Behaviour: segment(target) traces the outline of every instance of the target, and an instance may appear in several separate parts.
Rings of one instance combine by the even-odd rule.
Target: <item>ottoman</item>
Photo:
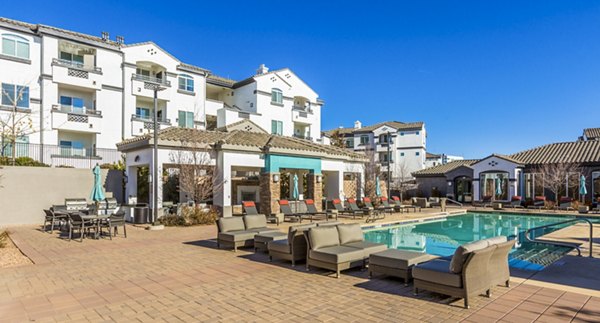
[[[255,252],[260,250],[261,251],[267,251],[267,246],[269,241],[284,240],[288,237],[287,233],[282,232],[278,231],[272,231],[270,232],[266,232],[258,234],[255,235],[254,240],[254,246]]]
[[[406,287],[412,278],[412,267],[417,264],[428,261],[438,257],[432,255],[416,252],[406,251],[395,249],[390,249],[370,255],[369,262],[369,277],[371,277],[374,272],[396,277],[403,278]]]

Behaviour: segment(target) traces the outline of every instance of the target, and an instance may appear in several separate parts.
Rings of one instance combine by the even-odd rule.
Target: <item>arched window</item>
[[[2,54],[6,55],[20,58],[25,59],[29,59],[30,46],[28,40],[22,37],[16,35],[10,34],[2,34]]]
[[[185,91],[192,92],[194,91],[194,80],[192,76],[184,74],[179,75],[178,88]]]
[[[276,88],[273,88],[271,92],[271,95],[272,103],[283,104],[283,95],[281,90]]]

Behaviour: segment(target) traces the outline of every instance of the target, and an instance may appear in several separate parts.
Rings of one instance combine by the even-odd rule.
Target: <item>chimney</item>
[[[362,123],[358,120],[356,121],[355,121],[354,125],[354,129],[361,129],[362,127]]]
[[[269,69],[269,68],[264,65],[266,64],[261,64],[257,70],[257,72],[256,70],[257,75],[265,74],[268,73]]]
[[[103,41],[108,41],[109,39],[109,33],[104,31],[102,32],[101,33],[101,37]]]
[[[124,37],[122,36],[116,36],[116,42],[119,44],[124,44]]]

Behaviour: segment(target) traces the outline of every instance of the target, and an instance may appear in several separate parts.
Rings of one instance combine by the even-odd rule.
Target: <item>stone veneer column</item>
[[[280,184],[278,181],[277,183],[273,182],[273,175],[280,173],[261,173],[259,181],[260,191],[260,212],[268,216],[271,214],[279,212],[279,208],[278,201],[280,198]]]
[[[309,173],[307,176],[307,181],[308,197],[313,199],[316,207],[318,211],[322,211],[322,199],[323,195],[322,188],[322,175],[320,174]],[[318,182],[316,178],[321,177],[321,182]]]

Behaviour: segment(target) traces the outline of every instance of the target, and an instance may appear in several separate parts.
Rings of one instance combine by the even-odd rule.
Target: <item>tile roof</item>
[[[217,131],[232,132],[230,131],[238,130],[242,130],[252,132],[257,132],[266,133],[268,132],[255,123],[248,119],[242,119],[242,120],[232,123],[223,127],[217,128]]]
[[[582,141],[555,143],[545,145],[513,154],[508,157],[518,160],[525,164],[531,165],[535,165],[557,163],[575,163],[579,164],[588,163],[600,163],[600,141],[596,140],[589,141]]]
[[[407,123],[396,121],[385,121],[370,126],[366,126],[361,128],[338,128],[325,131],[324,132],[325,135],[330,136],[336,131],[343,135],[358,133],[370,132],[374,130],[383,126],[387,126],[393,128],[397,130],[403,130],[422,129],[424,122],[413,122]]]
[[[318,144],[310,141],[293,137],[281,136],[257,132],[251,132],[239,130],[234,130],[230,132],[216,131],[211,131],[174,127],[170,127],[159,132],[159,141],[161,145],[169,145],[165,142],[172,142],[181,145],[192,143],[198,144],[209,145],[217,144],[244,147],[249,147],[261,149],[265,147],[284,149],[290,151],[295,151],[299,154],[306,152],[320,155],[326,157],[341,157],[365,161],[365,156],[358,153],[351,152],[345,149],[329,145]],[[151,141],[153,134],[145,134],[145,135],[129,139],[117,144],[117,149],[126,150],[126,146],[138,142]]]
[[[599,139],[600,139],[600,128],[586,128],[588,129],[584,129],[584,135],[588,140]]]
[[[206,79],[207,83],[210,83],[216,85],[228,87],[233,87],[234,84],[236,84],[236,81],[228,78],[226,78],[210,74]]]
[[[441,176],[460,167],[465,166],[469,167],[480,160],[455,160],[457,161],[452,161],[446,164],[434,166],[418,171],[412,173],[414,177],[437,176]]]

